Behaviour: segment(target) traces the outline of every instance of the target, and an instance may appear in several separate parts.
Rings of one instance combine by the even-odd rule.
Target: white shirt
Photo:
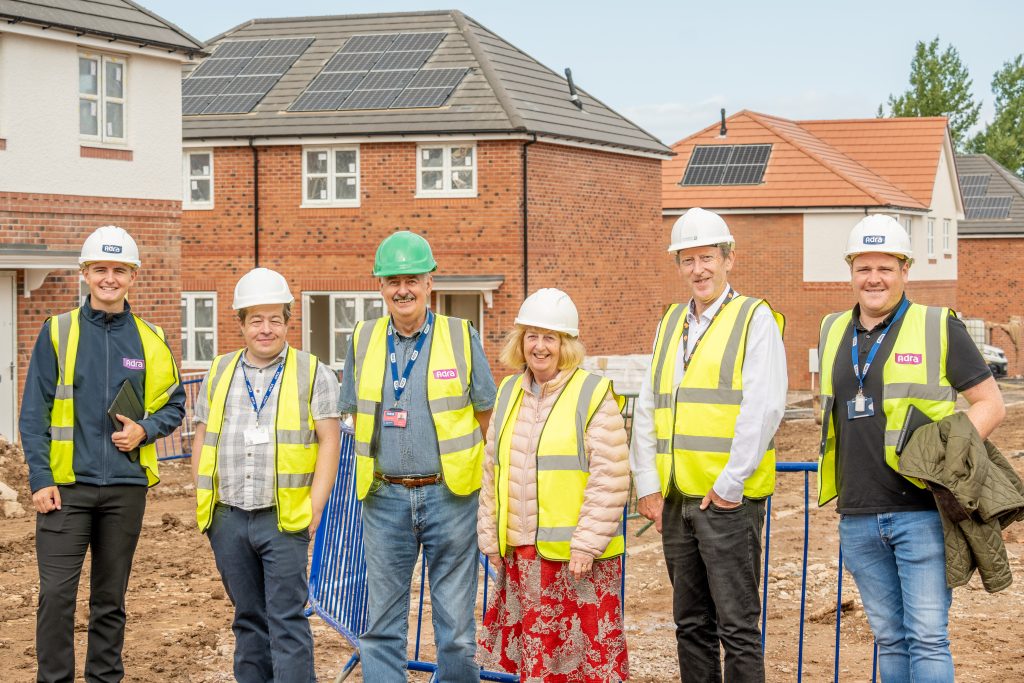
[[[767,307],[759,306],[753,314],[748,332],[744,361],[741,371],[743,392],[729,459],[713,486],[714,491],[725,500],[736,502],[742,500],[744,484],[757,468],[782,419],[785,410],[788,382],[785,348],[776,321]],[[656,467],[656,435],[654,421],[654,395],[649,366],[634,407],[630,461],[638,496],[642,497],[660,491],[660,482]],[[693,314],[692,299],[686,315],[690,325],[686,348],[681,339],[676,352],[674,386],[679,386],[685,373],[683,358],[690,355],[724,301],[731,288],[727,285],[722,295],[698,317]]]

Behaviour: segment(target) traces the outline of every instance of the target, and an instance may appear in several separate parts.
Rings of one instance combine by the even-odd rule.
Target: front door
[[[16,441],[16,397],[17,383],[15,314],[15,272],[3,271],[0,275],[0,435],[12,442]]]

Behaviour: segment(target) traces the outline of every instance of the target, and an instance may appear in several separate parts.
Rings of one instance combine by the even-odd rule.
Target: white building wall
[[[103,53],[126,58],[126,141],[122,144],[104,143],[79,137],[78,100],[78,58],[80,51],[96,53],[93,47],[81,49],[74,43],[0,31],[0,137],[6,139],[7,150],[0,152],[0,192],[15,192],[175,200],[181,200],[181,148],[180,59],[173,55],[163,58],[137,52],[124,53],[108,48]],[[81,145],[131,151],[133,160],[81,158]]]

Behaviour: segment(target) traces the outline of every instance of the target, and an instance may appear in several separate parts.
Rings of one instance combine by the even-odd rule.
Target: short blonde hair
[[[521,371],[527,367],[523,347],[524,334],[529,330],[552,331],[541,328],[532,327],[516,324],[506,337],[504,345],[499,355],[499,361],[510,370]],[[585,345],[577,338],[561,332],[557,332],[560,341],[558,369],[563,370],[576,367],[583,361],[585,354]]]

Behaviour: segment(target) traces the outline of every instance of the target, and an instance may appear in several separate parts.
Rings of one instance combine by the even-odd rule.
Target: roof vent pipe
[[[720,109],[721,115],[720,137],[726,137],[727,133],[726,118],[726,112],[725,108]]]
[[[570,94],[570,100],[578,109],[582,110],[583,104],[577,92],[572,76],[571,69],[566,67],[565,72]]]

